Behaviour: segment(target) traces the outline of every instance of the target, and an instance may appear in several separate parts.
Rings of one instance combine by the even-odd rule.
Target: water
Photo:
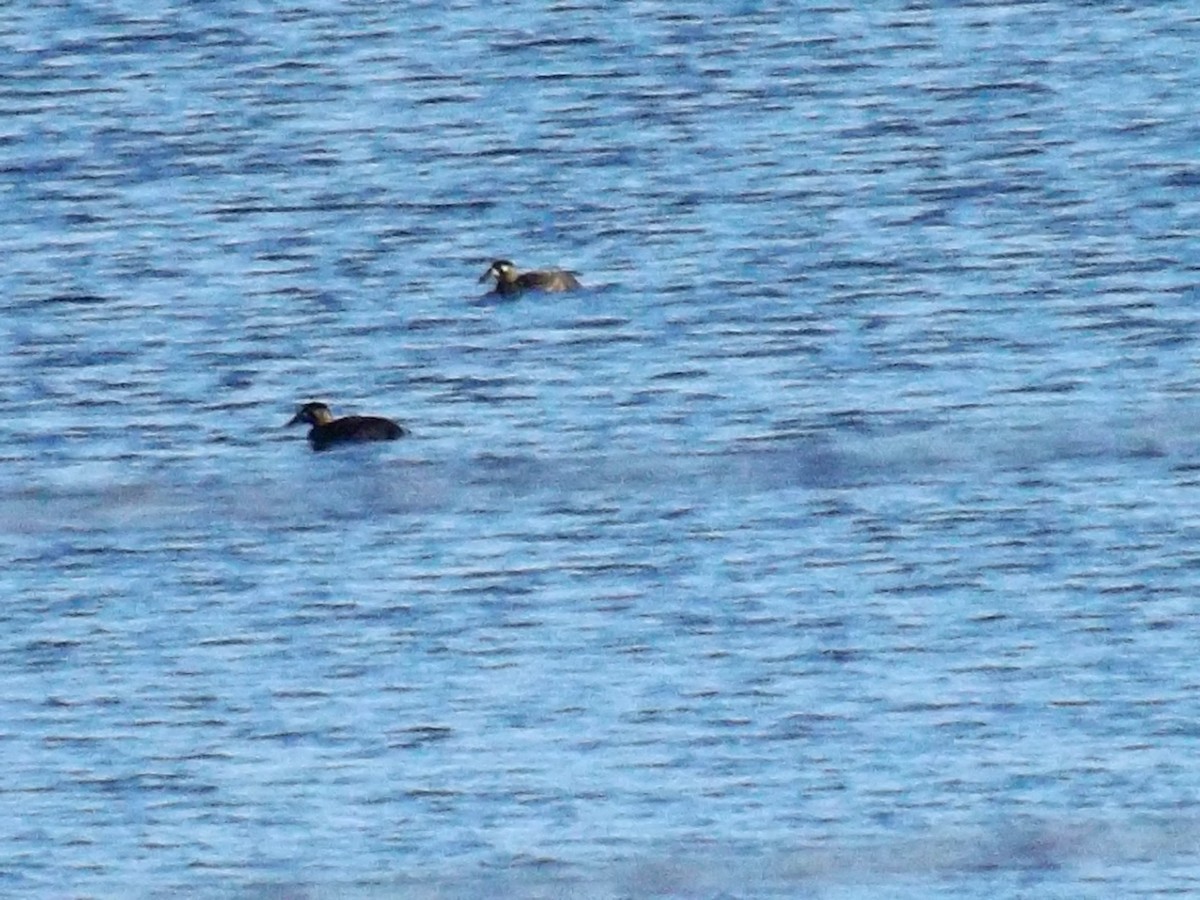
[[[34,4],[8,10],[0,26],[3,378],[0,886],[7,896],[864,898],[1151,897],[1197,891],[1196,741],[1197,333],[1197,18],[1186,5],[1102,6],[1039,2],[959,6],[714,4],[330,4]],[[414,433],[401,443],[316,455],[284,423],[300,400],[400,418]],[[492,303],[474,281],[494,257],[581,270],[586,292]]]

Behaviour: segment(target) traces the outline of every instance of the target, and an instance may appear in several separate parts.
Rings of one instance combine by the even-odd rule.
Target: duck
[[[339,444],[399,439],[409,433],[407,429],[393,421],[384,417],[351,415],[335,419],[328,405],[322,402],[312,401],[299,407],[294,417],[288,422],[287,426],[303,423],[311,425],[307,438],[314,451],[322,451]]]
[[[554,292],[567,291],[578,289],[582,286],[577,278],[576,273],[566,270],[555,268],[519,273],[512,261],[505,259],[498,259],[493,261],[490,267],[478,280],[482,283],[494,278],[496,283],[492,293],[508,296],[515,296],[529,289]]]

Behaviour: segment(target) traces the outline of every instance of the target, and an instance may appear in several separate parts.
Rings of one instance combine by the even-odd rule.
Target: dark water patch
[[[40,302],[47,305],[63,304],[68,305],[86,305],[109,304],[113,302],[111,298],[104,296],[86,293],[70,293],[49,296]]]
[[[932,20],[920,9],[813,8],[790,16],[759,2],[698,11],[572,3],[494,11],[464,5],[288,10],[218,22],[199,5],[180,18],[14,6],[0,71],[13,86],[0,161],[15,183],[4,209],[9,268],[0,280],[12,319],[0,533],[7,550],[4,736],[0,741],[16,892],[214,896],[868,896],[1147,895],[1194,882],[1195,824],[1172,813],[1187,796],[1192,679],[1195,412],[1187,241],[1192,60],[1180,21],[1150,7],[1095,11],[1050,2],[978,5]],[[412,440],[321,455],[277,426],[308,391],[376,410],[381,396],[419,425]],[[581,294],[472,307],[489,249],[597,273]],[[1143,812],[1091,824],[1071,818],[1078,805]]]
[[[1200,169],[1181,169],[1163,178],[1166,187],[1181,188],[1191,188],[1200,186]]]
[[[439,743],[450,739],[454,736],[453,729],[437,725],[419,725],[393,732],[387,737],[389,749],[409,750]]]

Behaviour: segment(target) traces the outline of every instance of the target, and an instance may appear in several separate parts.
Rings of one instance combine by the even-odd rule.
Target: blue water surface
[[[1200,19],[1188,4],[650,3],[109,3],[16,4],[0,20],[0,294],[5,324],[0,362],[0,892],[9,897],[462,898],[1145,898],[1200,892],[1198,612],[1200,501],[1200,163]],[[403,441],[316,454],[283,422],[307,399],[402,420],[414,433]],[[476,279],[496,257],[581,271],[585,291],[496,301]]]

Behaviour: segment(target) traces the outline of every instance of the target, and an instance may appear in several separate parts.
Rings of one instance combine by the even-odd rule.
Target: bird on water
[[[517,295],[527,290],[537,290],[555,292],[575,290],[581,287],[575,272],[554,268],[520,273],[509,259],[496,259],[478,281],[482,283],[494,278],[496,283],[492,293],[508,296]]]
[[[309,402],[302,405],[287,425],[306,423],[312,426],[307,437],[314,451],[322,451],[339,444],[399,439],[409,433],[407,429],[393,421],[384,417],[354,415],[335,418],[327,405],[321,402]]]

